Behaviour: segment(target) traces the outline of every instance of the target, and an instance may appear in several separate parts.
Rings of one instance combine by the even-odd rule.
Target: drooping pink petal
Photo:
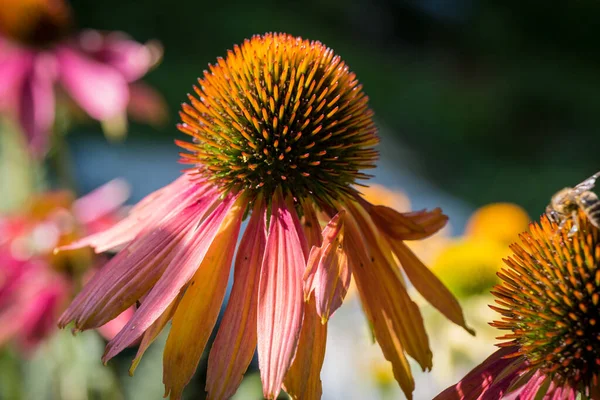
[[[105,362],[113,357],[141,336],[164,312],[177,296],[184,285],[188,283],[201,263],[219,231],[221,225],[238,197],[229,194],[221,202],[195,229],[191,230],[177,247],[173,258],[158,281],[151,290],[133,317],[120,333],[108,344],[103,358]]]
[[[163,221],[179,214],[182,210],[195,202],[212,198],[216,192],[214,186],[202,180],[190,181],[189,175],[184,174],[169,185],[154,192],[147,196],[131,209],[129,215],[125,218],[106,230],[86,237],[61,248],[58,250],[69,250],[89,246],[93,246],[97,254],[98,253],[118,247],[131,241],[143,231],[159,225]]]
[[[316,310],[323,321],[327,321],[330,315],[341,306],[350,284],[351,272],[348,265],[347,255],[343,247],[345,209],[341,210],[328,224],[323,231],[323,246],[312,248],[304,277],[305,281],[305,299],[314,291],[316,300]]]
[[[196,203],[181,211],[179,215],[137,237],[133,242],[115,256],[98,272],[88,282],[59,320],[59,325],[64,326],[73,320],[77,329],[87,329],[99,327],[114,318],[137,301],[143,295],[155,285],[178,252],[182,252],[180,248],[183,244],[185,238],[193,234],[193,227],[202,220],[205,214],[219,200],[216,195]]]
[[[257,315],[258,289],[261,267],[266,244],[266,209],[264,204],[257,202],[237,251],[233,286],[226,309],[208,359],[206,389],[208,393],[208,399],[223,399],[230,398],[236,391],[242,379],[243,375],[251,361],[257,344]]]
[[[257,333],[258,345],[258,357],[264,396],[269,399],[274,399],[279,394],[284,377],[291,363],[297,346],[303,315],[303,294],[302,285],[305,262],[302,240],[303,232],[298,230],[299,223],[295,210],[287,208],[280,192],[274,196],[269,230],[259,286]]]
[[[522,362],[520,359],[506,358],[517,350],[513,347],[504,347],[495,352],[470,372],[459,382],[455,385],[449,387],[434,398],[434,400],[468,400],[487,399],[484,395],[493,388],[494,383],[499,376],[512,364]]]
[[[143,355],[147,349],[163,330],[166,325],[172,318],[186,289],[183,289],[180,294],[167,308],[163,313],[144,333],[141,340],[135,357],[132,361],[129,371],[130,376],[132,376],[140,362]]]
[[[184,388],[191,380],[210,335],[216,322],[226,290],[231,262],[234,255],[242,217],[244,213],[244,201],[238,201],[230,208],[209,248],[192,278],[173,316],[171,329],[165,347],[163,359],[163,381],[165,385],[165,397],[170,394],[173,400],[180,399]],[[148,302],[147,298],[144,303]]]
[[[65,88],[81,108],[93,118],[99,120],[104,120],[125,112],[129,98],[127,82],[119,72],[110,66],[103,64],[88,57],[84,54],[72,48],[65,46],[60,46],[56,51],[59,67],[60,79]]]
[[[320,317],[316,311],[315,304],[315,298],[313,294],[305,305],[305,311],[297,351],[293,361],[284,379],[284,387],[287,393],[295,400],[317,400],[321,399],[322,391],[322,386],[320,375],[325,355],[327,332],[327,324],[323,324]]]
[[[466,322],[461,308],[457,300],[445,286],[418,258],[401,240],[389,240],[390,244],[408,278],[414,286],[425,299],[436,308],[445,316],[453,322],[462,327],[474,336],[474,331],[466,326]]]
[[[51,127],[54,121],[55,100],[54,95],[54,88],[55,72],[56,68],[54,59],[51,55],[42,53],[36,57],[33,61],[31,69],[22,82],[21,95],[19,101],[17,110],[19,122],[26,135],[29,146],[33,153],[38,155],[42,154],[46,150],[49,139]]]

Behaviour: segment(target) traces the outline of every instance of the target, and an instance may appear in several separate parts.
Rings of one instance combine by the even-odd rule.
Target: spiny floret
[[[179,129],[194,138],[193,143],[177,141],[178,145],[192,153],[181,153],[183,162],[194,164],[194,170],[226,189],[271,194],[279,188],[299,198],[309,196],[326,201],[340,197],[358,179],[369,178],[361,170],[373,167],[378,155],[373,147],[378,141],[375,125],[361,86],[342,60],[320,42],[305,40],[284,34],[267,34],[263,36],[256,36],[231,50],[205,73],[194,90],[199,98],[189,95],[190,104],[183,104]]]
[[[598,304],[600,297],[600,246],[598,229],[590,223],[583,212],[579,211],[575,221],[571,221],[561,230],[544,216],[539,224],[531,224],[529,233],[521,234],[522,244],[511,245],[514,255],[503,261],[508,265],[498,273],[503,282],[492,291],[500,307],[491,306],[502,315],[502,319],[491,324],[497,328],[513,331],[499,338],[506,341],[500,346],[517,344],[520,349],[518,354],[526,357],[532,369],[540,369],[586,391],[591,383],[597,379],[600,368],[600,315]],[[578,224],[578,231],[569,236],[573,223]]]

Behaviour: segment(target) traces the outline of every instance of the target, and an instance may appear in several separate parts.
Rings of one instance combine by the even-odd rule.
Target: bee
[[[595,227],[600,228],[600,201],[597,195],[590,190],[594,188],[596,180],[600,177],[600,171],[573,187],[568,187],[559,191],[552,196],[550,203],[546,208],[546,214],[548,218],[558,224],[559,230],[563,228],[566,223],[571,217],[574,223],[568,235],[573,235],[578,229],[576,216],[578,209],[582,210],[590,221]]]

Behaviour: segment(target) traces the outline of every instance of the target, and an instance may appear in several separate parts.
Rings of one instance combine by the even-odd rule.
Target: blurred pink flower
[[[87,251],[71,252],[59,255],[51,254],[55,245],[68,243],[83,234],[95,232],[117,221],[118,211],[128,195],[128,189],[124,182],[115,180],[77,200],[68,192],[49,192],[41,195],[32,201],[25,213],[9,216],[0,216],[0,347],[13,340],[26,352],[31,350],[54,330],[58,316],[63,310],[75,287],[76,277],[91,266],[98,267],[106,260]],[[101,334],[109,339],[126,323],[133,311],[129,310],[107,326],[101,328]]]
[[[69,95],[72,100],[92,118],[101,121],[106,121],[124,116],[128,108],[141,108],[134,103],[130,105],[130,83],[136,95],[133,99],[137,102],[152,102],[150,106],[143,104],[142,108],[156,110],[147,120],[158,123],[165,115],[163,99],[153,89],[143,85],[147,98],[140,99],[137,80],[144,76],[162,57],[161,46],[154,42],[142,45],[120,32],[103,33],[93,30],[86,30],[42,46],[26,46],[10,40],[0,33],[0,108],[13,114],[18,121],[27,137],[31,150],[38,155],[47,149],[49,133],[55,118],[57,83]]]

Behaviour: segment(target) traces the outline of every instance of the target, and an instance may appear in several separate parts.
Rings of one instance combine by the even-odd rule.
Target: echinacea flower
[[[74,331],[93,328],[108,322],[137,301],[141,304],[130,321],[107,346],[103,361],[107,361],[141,337],[140,347],[132,367],[132,373],[142,354],[171,319],[171,327],[164,352],[164,393],[178,400],[194,373],[215,324],[224,297],[242,220],[250,216],[236,252],[233,289],[209,356],[206,389],[210,399],[230,398],[236,390],[257,348],[264,397],[275,399],[283,386],[293,398],[312,399],[321,397],[320,371],[325,351],[327,320],[342,303],[353,276],[373,332],[408,398],[415,387],[406,355],[414,357],[424,370],[431,368],[431,353],[419,309],[408,295],[402,270],[423,295],[453,322],[465,326],[459,303],[403,243],[428,237],[445,225],[447,218],[439,209],[401,214],[390,208],[367,203],[352,185],[369,176],[360,171],[374,167],[378,137],[363,89],[345,63],[323,44],[283,34],[267,34],[244,41],[208,69],[183,108],[179,129],[193,138],[192,142],[177,141],[188,153],[181,154],[184,162],[193,165],[179,179],[143,199],[123,221],[106,231],[73,243],[68,249],[90,245],[99,253],[119,246],[124,248],[88,283],[59,320],[60,327],[74,321]]]
[[[85,233],[91,233],[100,228],[105,228],[116,221],[116,212],[127,197],[127,189],[123,182],[115,180],[77,200],[68,192],[47,192],[32,198],[26,209],[9,216],[0,215],[0,348],[10,341],[15,341],[21,349],[27,352],[36,348],[39,343],[50,335],[55,328],[55,321],[64,309],[77,284],[76,277],[90,267],[89,273],[93,273],[93,268],[100,263],[99,257],[91,258],[91,252],[83,250],[53,255],[52,250],[58,245],[64,245]],[[101,333],[109,335],[116,329],[114,325],[102,327]],[[116,323],[123,327],[125,314]]]
[[[567,400],[600,398],[600,385],[598,381],[600,370],[600,318],[598,310],[600,279],[600,232],[588,219],[584,212],[579,210],[575,221],[570,221],[561,229],[544,215],[539,223],[531,224],[529,231],[521,235],[521,244],[513,244],[510,249],[515,253],[505,260],[506,266],[499,274],[502,282],[493,289],[498,306],[490,306],[502,315],[501,319],[492,323],[495,328],[510,331],[500,338],[500,348],[454,386],[450,387],[436,397],[437,400],[456,399],[542,399]],[[570,231],[573,223],[578,224],[578,230]]]
[[[50,132],[54,123],[58,84],[80,108],[92,118],[100,121],[121,120],[129,107],[139,116],[139,108],[155,110],[150,120],[156,121],[160,108],[147,102],[162,102],[152,89],[137,82],[160,58],[161,50],[155,43],[141,44],[118,32],[106,33],[90,30],[71,34],[71,16],[69,6],[61,0],[4,0],[0,9],[0,108],[13,114],[27,137],[31,150],[38,155],[46,150]],[[134,98],[139,103],[129,105]]]

